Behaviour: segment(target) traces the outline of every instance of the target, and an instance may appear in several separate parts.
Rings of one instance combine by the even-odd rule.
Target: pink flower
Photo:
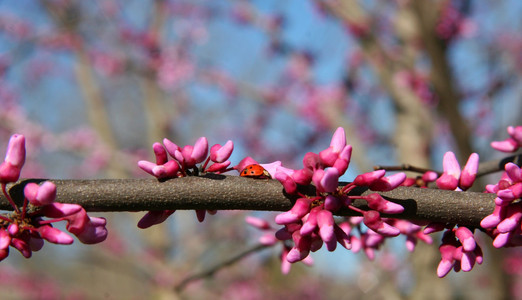
[[[497,141],[491,142],[491,147],[497,150],[504,152],[513,152],[522,147],[522,126],[518,126],[514,127],[512,126],[507,127],[507,131],[510,136],[511,137],[507,139],[502,141]]]
[[[401,213],[404,211],[404,207],[400,205],[386,200],[380,195],[376,193],[373,193],[363,198],[368,202],[369,209],[370,208],[384,213],[393,214]]]
[[[328,168],[324,170],[319,169],[314,172],[312,179],[316,187],[319,192],[325,192],[332,193],[336,191],[338,186],[338,182],[339,174],[338,170],[335,168]]]
[[[396,236],[400,234],[400,231],[396,228],[390,225],[385,222],[380,218],[380,214],[377,211],[371,210],[363,213],[363,220],[365,225],[376,232],[384,236]]]
[[[437,185],[440,189],[449,190],[455,190],[458,186],[463,190],[469,189],[473,183],[475,179],[478,168],[479,160],[479,156],[475,153],[471,154],[461,174],[460,166],[453,152],[450,151],[445,153],[443,160],[443,168],[444,172],[436,181]]]
[[[281,225],[284,224],[295,223],[303,217],[310,212],[310,207],[311,203],[308,198],[298,198],[294,204],[291,210],[282,213],[276,216],[275,221],[276,223]]]
[[[40,185],[32,182],[27,184],[24,189],[24,194],[27,200],[32,204],[36,206],[40,206],[49,205],[53,203],[56,197],[56,186],[51,182],[47,181]]]
[[[159,224],[163,222],[171,215],[176,211],[174,210],[165,210],[163,211],[150,211],[145,214],[140,220],[137,224],[138,228],[144,229],[154,225]]]
[[[228,159],[233,151],[234,147],[233,142],[229,139],[224,146],[222,146],[218,144],[213,145],[210,150],[210,159],[214,162],[218,163],[222,163]]]
[[[387,171],[383,170],[377,170],[375,171],[374,171],[358,175],[354,180],[353,183],[358,186],[369,186],[379,179],[383,177]]]
[[[401,185],[405,180],[406,178],[406,174],[401,172],[397,173],[390,176],[384,177],[377,179],[370,184],[370,189],[376,191],[389,191],[394,189]]]
[[[12,182],[16,182],[20,176],[21,170],[25,161],[25,136],[18,134],[14,134],[10,139],[8,144],[6,156],[4,162],[0,166],[0,182],[3,183]]]
[[[320,152],[319,155],[322,164],[328,167],[333,167],[337,169],[340,175],[344,174],[349,164],[352,148],[350,145],[346,145],[346,138],[344,130],[341,126],[335,132],[332,138],[331,142],[330,147]]]

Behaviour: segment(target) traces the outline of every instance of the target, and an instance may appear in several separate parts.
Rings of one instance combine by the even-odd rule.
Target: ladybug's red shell
[[[257,164],[252,164],[247,166],[241,171],[240,176],[245,177],[255,178],[264,179],[270,179],[271,177],[267,170],[262,167],[261,165]]]

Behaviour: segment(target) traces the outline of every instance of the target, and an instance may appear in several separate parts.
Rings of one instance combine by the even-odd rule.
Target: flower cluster
[[[284,256],[288,262],[292,263],[303,260],[308,258],[310,253],[318,250],[325,244],[328,251],[334,251],[338,243],[345,248],[356,252],[363,248],[368,257],[373,258],[373,251],[383,243],[386,237],[393,237],[402,233],[406,235],[411,249],[418,238],[431,243],[431,239],[423,234],[420,227],[406,221],[399,223],[392,219],[382,218],[380,213],[391,214],[397,214],[403,212],[404,208],[400,205],[387,200],[377,193],[353,196],[348,193],[358,186],[364,186],[376,191],[389,191],[401,185],[407,177],[404,173],[398,173],[387,177],[385,169],[358,175],[352,183],[339,188],[339,177],[343,175],[347,169],[350,161],[352,147],[346,144],[346,138],[343,128],[338,128],[334,134],[329,147],[317,154],[310,152],[305,155],[302,169],[294,170],[276,164],[273,177],[282,183],[286,192],[290,194],[295,194],[299,196],[291,209],[276,216],[275,223],[285,226],[276,232],[276,238],[286,242],[285,245],[292,245]],[[348,217],[348,221],[337,224],[334,219],[334,213],[343,209],[352,210],[363,217]],[[316,191],[316,195],[312,197],[300,194],[298,190],[298,185],[309,185],[314,184]],[[352,204],[357,198],[366,201],[368,209],[364,210]],[[366,225],[366,230],[362,229],[361,224]],[[358,232],[358,236],[354,235],[354,231]]]
[[[476,242],[472,231],[466,227],[459,227],[457,228],[452,228],[445,231],[442,238],[442,243],[439,248],[442,258],[437,269],[437,275],[440,277],[444,277],[453,269],[457,272],[461,270],[468,273],[476,263],[481,264],[483,261],[483,256],[481,248]]]
[[[10,246],[20,251],[24,257],[29,258],[33,251],[37,251],[42,248],[45,240],[58,244],[70,244],[74,241],[68,234],[52,226],[52,222],[67,221],[66,229],[77,237],[82,243],[91,244],[102,242],[107,238],[106,222],[105,218],[90,217],[80,205],[54,202],[56,197],[56,186],[51,182],[47,181],[39,185],[33,182],[27,184],[24,189],[24,202],[21,208],[17,206],[6,189],[6,183],[15,182],[19,179],[21,170],[25,161],[25,136],[15,134],[10,139],[5,160],[0,166],[0,183],[4,194],[14,209],[12,213],[0,215],[0,261],[8,256]]]
[[[486,185],[487,192],[496,193],[495,204],[495,208],[493,213],[484,218],[480,223],[483,228],[488,229],[488,233],[494,238],[493,246],[499,248],[509,246],[522,246],[522,231],[521,227],[522,219],[522,203],[520,200],[522,197],[522,171],[520,167],[513,163],[509,163],[505,165],[505,172],[497,184],[493,185]]]
[[[229,140],[224,145],[216,144],[210,147],[210,156],[209,153],[208,140],[204,137],[200,137],[194,145],[188,145],[180,147],[171,141],[165,138],[163,144],[157,143],[153,143],[153,151],[157,162],[152,162],[143,160],[138,162],[138,166],[146,172],[154,176],[159,180],[163,180],[175,178],[202,174],[210,172],[219,174],[229,171],[230,161],[228,160],[234,148],[233,142]],[[147,228],[153,225],[161,223],[176,211],[174,210],[166,210],[162,211],[149,211],[138,223],[138,228]],[[215,211],[196,210],[197,217],[200,222],[203,221],[207,212],[215,215]]]
[[[456,224],[429,223],[424,230],[424,234],[429,234],[440,231],[444,231],[442,242],[439,248],[441,255],[441,259],[437,271],[438,277],[445,277],[452,269],[458,271],[462,270],[465,272],[471,271],[475,263],[482,264],[482,252],[480,246],[476,244],[472,229],[462,226],[455,228]],[[443,172],[440,176],[436,173],[432,171],[425,172],[422,178],[422,182],[435,182],[439,189],[461,191],[466,190],[472,186],[475,180],[477,173],[479,161],[479,156],[475,153],[471,154],[466,164],[462,170],[453,152],[446,152],[443,158]]]

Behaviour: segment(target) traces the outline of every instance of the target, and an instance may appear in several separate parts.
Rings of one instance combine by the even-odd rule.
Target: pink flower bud
[[[516,151],[518,149],[518,145],[516,141],[511,138],[509,138],[503,141],[494,141],[490,143],[490,146],[495,149],[502,152],[506,152],[507,153]]]
[[[42,211],[45,217],[46,216],[52,218],[60,218],[68,216],[75,214],[79,212],[84,209],[80,205],[74,204],[67,204],[55,202],[51,203],[53,204],[43,206]]]
[[[386,223],[380,218],[380,214],[377,211],[371,210],[363,213],[364,219],[364,224],[369,228],[384,236],[396,236],[400,234],[400,230]]]
[[[232,140],[228,140],[225,144],[224,146],[217,144],[211,147],[210,152],[210,159],[215,162],[220,163],[225,162],[223,161],[229,160],[228,159],[233,151],[234,147]]]
[[[478,169],[479,161],[479,155],[476,153],[472,153],[469,158],[460,176],[459,185],[459,186],[462,190],[466,190],[473,185],[473,183],[475,180]]]
[[[266,233],[260,237],[258,241],[262,244],[268,246],[270,246],[275,245],[278,241],[278,240],[274,235],[270,233]]]
[[[470,252],[475,250],[476,244],[473,233],[472,234],[471,230],[466,227],[459,227],[455,232],[456,237],[459,239],[463,247],[463,251]]]
[[[508,134],[510,135],[512,139],[516,141],[519,145],[522,145],[522,126],[518,126],[514,127],[512,126],[508,126],[507,129]]]
[[[303,166],[306,168],[314,170],[321,168],[321,160],[318,154],[311,152],[307,152],[309,153],[306,153],[303,159]]]
[[[337,241],[345,248],[349,250],[352,248],[351,241],[350,242],[351,239],[349,235],[340,227],[336,224],[334,224],[334,231]]]
[[[328,148],[320,152],[319,151],[319,155],[321,163],[322,164],[326,166],[333,166],[335,162],[338,158],[339,157],[339,153],[334,152],[333,148],[331,147]]]
[[[506,233],[515,230],[517,227],[520,228],[520,226],[522,218],[522,207],[520,206],[509,206],[508,205],[507,210],[506,218],[501,221],[497,226],[498,231],[501,233]]]
[[[339,172],[336,168],[329,168],[325,169],[324,174],[321,179],[320,178],[319,184],[317,187],[319,191],[324,192],[332,193],[336,191],[338,186]]]
[[[339,155],[339,156],[334,163],[332,167],[337,169],[339,172],[339,174],[344,174],[348,167],[350,162],[352,147],[351,145],[347,145],[342,151]]]
[[[26,152],[25,149],[25,137],[19,134],[15,134],[11,136],[8,144],[7,151],[5,159],[5,162],[9,163],[12,166],[21,169],[25,161]]]
[[[424,173],[422,177],[422,180],[427,183],[435,181],[438,177],[438,174],[436,172],[432,171],[428,171]]]
[[[6,249],[8,248],[11,241],[11,238],[9,234],[3,229],[4,228],[0,229],[0,250]]]
[[[155,176],[154,175],[153,169],[157,166],[155,163],[143,160],[139,160],[141,161],[138,161],[138,166],[143,170],[151,175]]]
[[[506,211],[507,211],[506,207],[499,206],[495,206],[493,213],[487,216],[483,219],[482,220],[480,224],[483,228],[487,229],[496,227],[505,217]]]
[[[296,222],[306,215],[310,210],[310,200],[306,198],[298,198],[295,203],[291,210],[280,214],[276,216],[275,221],[278,224],[282,225]]]
[[[355,185],[362,186],[369,186],[375,181],[381,178],[385,175],[386,171],[384,170],[377,170],[375,171],[366,173],[358,175],[354,180],[353,182]]]
[[[292,174],[294,170],[288,168],[282,167],[281,162],[282,161],[274,161],[274,162],[266,164],[259,164],[271,175],[269,176],[274,177],[277,172],[283,172],[290,175]]]
[[[167,152],[163,146],[159,143],[158,144],[157,142],[153,144],[153,151],[155,155],[156,159],[156,164],[158,165],[162,165],[166,163],[168,161]]]
[[[335,152],[340,153],[342,150],[346,145],[346,137],[344,129],[342,127],[338,127],[334,133],[331,140],[330,146]]]
[[[48,241],[52,243],[59,244],[64,244],[68,245],[73,243],[73,238],[59,229],[47,225],[43,225],[45,226],[38,227],[38,233],[39,231],[41,237]]]
[[[500,190],[497,192],[497,196],[495,200],[495,203],[500,206],[504,206],[509,204],[516,199],[514,194],[513,193],[510,189],[502,189],[504,190]]]
[[[245,220],[246,222],[247,223],[252,226],[262,230],[266,230],[271,229],[269,222],[263,219],[252,216],[246,216]]]
[[[204,137],[200,137],[196,142],[193,148],[193,150],[190,156],[196,163],[199,163],[203,161],[207,158],[208,152],[208,142],[206,138]]]
[[[500,248],[505,246],[508,242],[510,238],[511,234],[511,232],[508,232],[504,233],[499,233],[495,238],[493,242],[493,246],[496,248]]]
[[[442,258],[438,266],[437,270],[437,274],[439,278],[446,276],[453,267],[454,265],[454,254],[456,250],[456,247],[452,245],[446,244],[442,244],[439,248]]]
[[[24,189],[24,195],[30,203],[36,206],[41,206],[48,205],[54,202],[56,195],[56,187],[54,183],[46,181],[40,186],[35,183],[28,183]]]
[[[327,242],[336,241],[334,230],[334,224],[335,224],[332,213],[327,210],[320,210],[317,215],[317,222],[319,229],[319,234],[321,238],[327,245],[328,250],[331,251],[335,250],[335,246],[329,246],[332,245]]]
[[[376,210],[380,212],[391,214],[395,214],[404,212],[404,208],[400,205],[386,200],[380,195],[376,193],[372,193],[364,198],[368,203],[368,205],[371,209]]]
[[[12,246],[16,249],[26,258],[30,258],[32,255],[32,251],[27,241],[24,240],[20,238],[13,238],[11,241],[11,246]]]
[[[281,172],[277,172],[274,177],[277,180],[282,184],[287,194],[293,194],[297,192],[297,186],[295,182],[290,176],[285,173]]]
[[[308,168],[302,168],[304,169],[296,170],[292,175],[292,177],[295,182],[295,183],[303,185],[309,185],[312,179],[313,173],[312,169]]]
[[[79,240],[85,244],[93,244],[103,242],[106,238],[108,233],[106,227],[106,218],[89,217],[89,221],[86,225],[83,231],[76,235]]]
[[[37,183],[31,182],[24,187],[24,195],[27,200],[30,201],[31,204],[36,205],[36,197],[38,192],[39,186]]]
[[[401,185],[404,182],[406,178],[406,174],[402,172],[385,177],[382,177],[376,180],[370,185],[370,189],[376,191],[389,191],[394,189]]]
[[[457,187],[459,182],[458,178],[456,178],[453,176],[445,173],[435,181],[439,189],[448,190],[455,190]]]
[[[310,235],[314,232],[317,227],[317,217],[318,213],[322,210],[320,206],[319,206],[312,208],[306,220],[303,224],[303,225],[300,229],[300,234],[303,235]]]
[[[219,173],[226,171],[226,170],[232,162],[228,161],[228,160],[221,163],[215,163],[213,164],[204,171],[208,172]]]
[[[456,189],[458,185],[461,172],[459,163],[456,158],[454,153],[450,151],[445,153],[443,160],[443,168],[444,172],[442,176],[436,181],[437,185],[440,189],[451,190]]]
[[[168,161],[164,164],[153,167],[152,171],[152,175],[159,179],[168,178],[173,178],[177,177],[177,174],[179,170],[179,166],[177,162],[173,160],[169,160],[171,161]]]
[[[176,158],[176,152],[180,152],[181,150],[181,148],[177,145],[171,141],[166,138],[165,138],[162,140],[167,152],[172,156],[170,157]]]
[[[513,163],[509,162],[504,167],[506,172],[510,179],[514,182],[522,182],[522,172],[521,168],[517,165]]]
[[[144,229],[163,222],[171,215],[176,211],[174,210],[165,210],[163,211],[150,211],[145,214],[140,220],[137,224],[138,228]]]

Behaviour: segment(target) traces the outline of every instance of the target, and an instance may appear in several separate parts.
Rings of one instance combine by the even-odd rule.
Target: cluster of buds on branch
[[[415,168],[423,175],[415,179],[409,178],[402,172],[389,175],[387,171],[400,169],[383,168],[356,176],[352,183],[340,184],[339,179],[349,167],[353,147],[346,143],[345,131],[338,127],[333,136],[329,147],[317,153],[310,152],[304,155],[302,169],[293,169],[283,166],[280,161],[262,164],[248,156],[232,167],[229,159],[234,148],[232,141],[210,147],[205,137],[199,138],[194,145],[178,146],[167,139],[153,145],[156,162],[142,161],[138,162],[139,167],[160,181],[189,176],[200,176],[210,173],[220,174],[233,171],[250,180],[269,180],[273,178],[281,183],[285,193],[295,200],[291,209],[276,216],[274,222],[282,227],[278,229],[269,221],[252,217],[247,218],[247,223],[265,232],[259,241],[265,246],[282,245],[281,256],[283,273],[288,273],[291,264],[301,261],[310,265],[313,261],[310,254],[325,246],[328,251],[334,251],[338,244],[353,252],[363,251],[370,259],[374,259],[375,253],[387,239],[401,235],[406,238],[406,249],[413,251],[418,240],[431,244],[433,239],[427,234],[443,230],[440,248],[441,260],[436,273],[442,278],[452,270],[469,272],[475,265],[483,263],[483,255],[474,233],[481,230],[491,236],[495,247],[522,246],[522,169],[512,162],[505,165],[505,172],[498,183],[486,186],[486,192],[496,194],[494,211],[482,220],[480,225],[416,222],[396,218],[392,216],[403,213],[404,207],[383,197],[380,193],[390,191],[402,186],[415,186],[428,189],[428,183],[434,183],[439,189],[463,192],[472,186],[478,173],[479,158],[477,154],[472,153],[462,170],[453,152],[447,152],[443,159],[443,172]],[[84,243],[89,244],[102,242],[107,237],[106,220],[102,218],[90,217],[80,205],[56,202],[56,186],[51,182],[26,182],[22,199],[13,200],[7,190],[7,184],[18,181],[25,159],[25,138],[21,135],[14,135],[9,143],[5,160],[0,166],[0,182],[4,195],[13,208],[12,212],[0,215],[0,259],[7,257],[11,246],[18,250],[27,258],[43,246],[44,240],[59,244],[71,244],[74,238],[51,225],[56,222],[66,221],[66,230]],[[505,151],[514,151],[522,146],[522,126],[508,128],[509,138],[504,141],[491,143],[493,147]],[[138,224],[138,228],[146,228],[165,221],[175,210],[148,211]],[[216,211],[195,210],[199,221],[203,221],[207,212],[214,214]],[[343,217],[333,217],[349,210],[356,216]],[[362,189],[370,190],[362,195],[354,191]]]
[[[7,191],[7,184],[18,181],[25,159],[25,136],[16,134],[11,137],[8,145],[7,152],[4,162],[0,166],[0,183],[4,194],[13,208],[13,212],[6,214],[0,214],[0,261],[8,256],[10,246],[20,251],[23,256],[27,258],[32,257],[32,252],[40,250],[44,244],[44,240],[52,243],[69,245],[73,243],[73,238],[66,233],[52,226],[54,222],[67,221],[66,230],[76,236],[82,243],[91,244],[102,242],[107,238],[106,222],[105,218],[90,217],[80,205],[55,202],[56,194],[56,187],[52,182],[46,181],[39,185],[33,182],[28,183],[25,187],[23,205],[19,207]]]

